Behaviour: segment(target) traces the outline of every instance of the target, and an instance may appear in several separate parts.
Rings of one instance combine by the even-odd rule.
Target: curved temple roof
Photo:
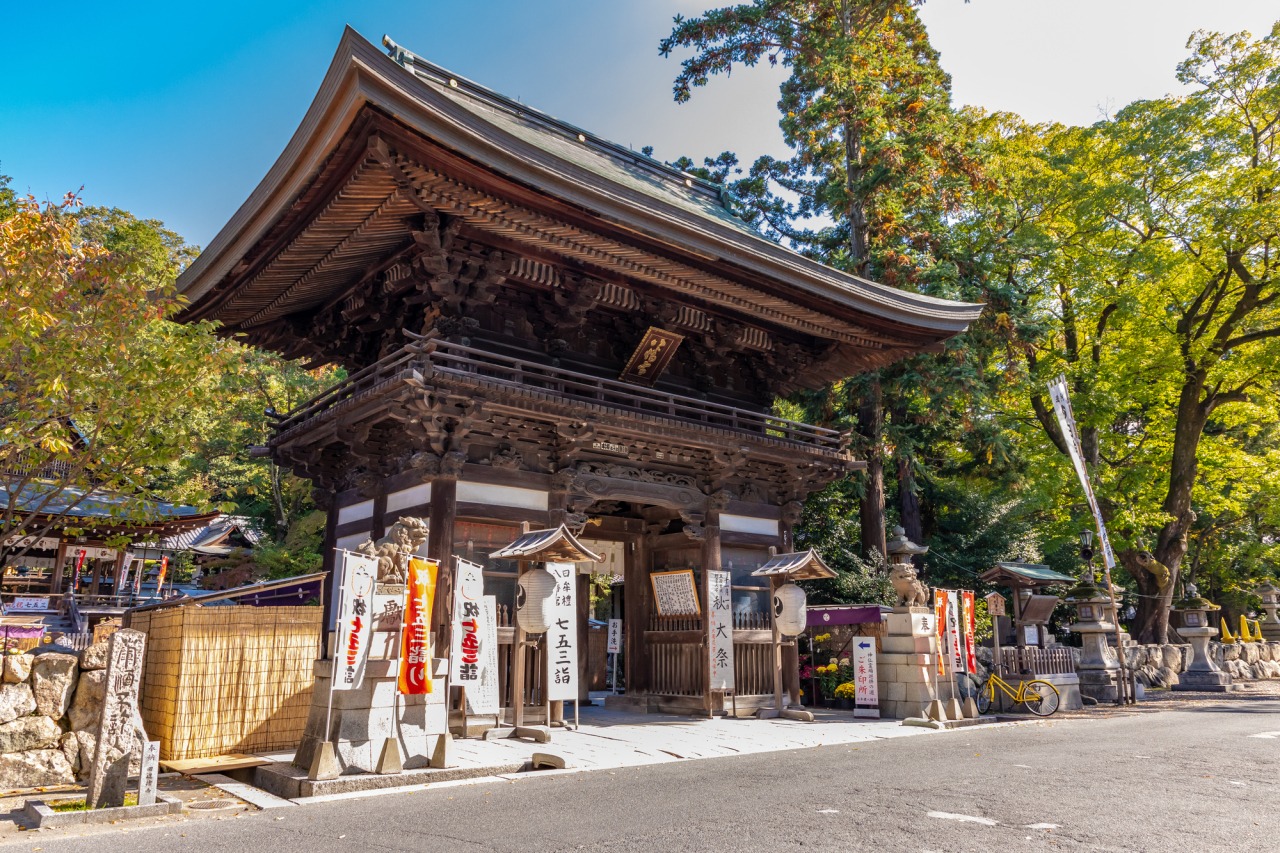
[[[352,213],[350,233],[309,235],[311,254],[303,255],[298,234],[306,222],[289,231],[281,223],[360,200],[333,188],[321,199],[313,188],[345,156],[346,169],[354,172],[361,151],[343,153],[343,144],[373,109],[415,135],[554,205],[549,216],[571,212],[580,217],[579,233],[603,234],[614,243],[580,241],[578,257],[641,266],[608,245],[640,249],[651,282],[678,284],[701,300],[855,346],[865,339],[897,352],[931,346],[964,330],[981,312],[983,306],[923,296],[836,271],[760,236],[733,214],[721,189],[621,146],[610,143],[434,66],[387,41],[393,59],[348,27],[317,96],[286,149],[250,197],[178,281],[190,304],[182,319],[219,319],[229,331],[250,331],[332,299],[407,236],[403,215],[394,228],[376,222],[377,211],[419,210],[402,191]],[[534,230],[514,217],[517,206],[491,200],[455,208],[479,229],[498,222],[508,235]],[[405,166],[369,144],[372,155],[404,184]],[[544,227],[543,239],[558,239]]]

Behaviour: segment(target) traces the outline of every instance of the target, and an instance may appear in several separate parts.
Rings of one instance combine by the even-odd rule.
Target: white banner
[[[1050,382],[1048,388],[1058,422],[1067,444],[1070,458],[1084,490],[1098,530],[1100,547],[1105,564],[1108,569],[1114,568],[1116,563],[1101,512],[1090,481],[1083,457],[1082,449],[1071,405],[1067,382],[1065,376],[1061,376]]]
[[[733,690],[735,686],[735,673],[732,612],[731,571],[709,570],[707,575],[708,585],[708,647],[710,674],[710,690]]]
[[[460,558],[455,558],[457,567],[455,579],[450,657],[450,676],[452,687],[478,688],[481,682],[482,643],[484,614],[482,608],[484,585],[482,565]]]
[[[608,619],[607,650],[607,654],[618,654],[622,652],[622,619]]]
[[[855,638],[853,663],[855,672],[855,717],[879,717],[878,680],[876,661],[876,647],[874,638]]]
[[[333,659],[334,675],[333,690],[353,690],[361,686],[369,653],[372,619],[372,602],[378,567],[377,559],[351,552],[338,551],[341,561],[342,592],[336,644]]]
[[[482,597],[483,618],[480,628],[480,680],[479,687],[465,691],[467,713],[484,715],[499,714],[500,708],[496,596],[486,595]]]
[[[41,612],[49,610],[49,597],[25,596],[15,597],[6,607],[5,611],[10,613],[24,611],[32,611]]]
[[[947,599],[947,620],[946,631],[948,639],[948,653],[950,664],[950,673],[955,674],[965,672],[964,647],[960,628],[959,605],[960,592],[949,589]]]
[[[546,567],[555,580],[556,585],[552,601],[550,625],[546,634],[546,650],[548,673],[548,696],[551,701],[576,701],[578,697],[578,654],[577,643],[576,566],[572,563],[547,563]]]

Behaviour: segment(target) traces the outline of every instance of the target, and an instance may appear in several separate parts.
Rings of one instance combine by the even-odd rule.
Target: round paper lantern
[[[538,567],[519,575],[516,596],[516,613],[518,625],[528,634],[539,634],[547,631],[552,617],[552,605],[556,583],[555,578],[543,568]]]
[[[781,634],[791,636],[801,634],[806,629],[806,595],[803,589],[793,583],[782,584],[773,594],[773,603],[775,620]]]

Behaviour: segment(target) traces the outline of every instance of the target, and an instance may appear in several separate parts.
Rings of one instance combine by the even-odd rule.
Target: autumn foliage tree
[[[172,282],[183,259],[171,251],[177,236],[117,211],[83,208],[71,194],[57,204],[10,197],[7,212],[0,216],[0,544],[16,535],[37,536],[50,527],[44,519],[95,503],[108,507],[121,525],[151,517],[156,507],[149,480],[156,468],[182,456],[191,443],[187,413],[210,403],[200,377],[218,369],[220,347],[206,326],[176,324],[166,320],[180,305]]]

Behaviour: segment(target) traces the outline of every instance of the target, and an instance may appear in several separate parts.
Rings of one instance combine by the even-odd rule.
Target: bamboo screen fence
[[[162,760],[179,760],[231,753],[260,752],[292,748],[299,742],[310,709],[314,661],[317,657],[321,622],[321,607],[179,607],[131,614],[130,626],[147,634],[141,702],[143,719],[149,736],[160,741]]]

